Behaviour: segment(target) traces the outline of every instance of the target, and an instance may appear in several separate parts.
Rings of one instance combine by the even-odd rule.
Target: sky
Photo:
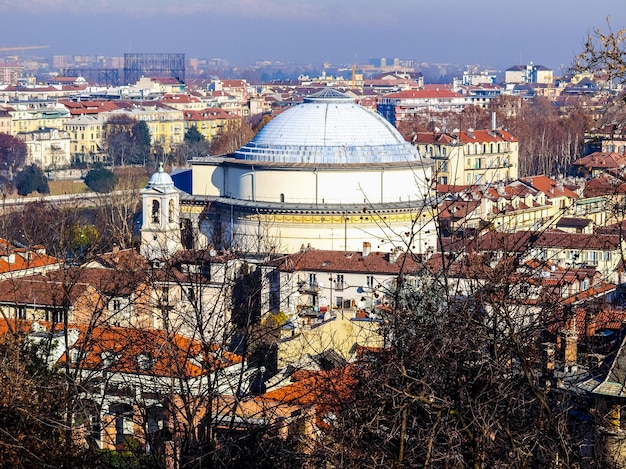
[[[463,65],[474,64],[501,69],[531,62],[551,68],[557,73],[570,65],[575,54],[581,51],[586,35],[595,28],[607,29],[607,16],[614,31],[626,27],[626,7],[623,0],[367,0],[0,0],[0,48],[45,45],[50,47],[35,52],[39,55],[93,55],[120,56],[127,52],[148,53],[154,52],[185,53],[187,58],[222,58],[234,64],[246,65],[262,60],[309,64],[328,62],[334,65],[366,64],[371,57],[411,59],[421,62]]]

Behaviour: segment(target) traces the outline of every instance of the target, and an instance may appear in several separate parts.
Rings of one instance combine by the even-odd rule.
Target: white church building
[[[154,257],[180,247],[181,229],[175,227],[179,216],[182,229],[182,245],[191,249],[232,249],[248,253],[295,252],[305,246],[326,250],[359,251],[366,242],[375,250],[386,251],[398,246],[421,254],[436,247],[435,210],[432,175],[433,160],[423,158],[383,116],[355,103],[352,98],[330,88],[305,98],[303,103],[286,110],[269,122],[254,139],[233,154],[200,158],[191,161],[191,191],[178,193],[168,175],[162,172],[156,173],[143,194],[142,250]]]

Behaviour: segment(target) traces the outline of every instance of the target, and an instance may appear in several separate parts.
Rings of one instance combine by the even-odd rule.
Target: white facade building
[[[377,246],[383,240],[421,252],[435,245],[435,229],[431,202],[432,160],[423,157],[381,116],[355,103],[353,99],[331,88],[305,98],[304,103],[284,111],[266,125],[255,139],[233,154],[223,157],[209,157],[192,161],[191,194],[182,196],[181,217],[187,220],[186,229],[193,230],[194,249],[209,246],[231,247],[251,252],[293,252],[308,244],[319,249],[342,250],[359,250],[365,241]],[[418,231],[421,241],[413,246]]]

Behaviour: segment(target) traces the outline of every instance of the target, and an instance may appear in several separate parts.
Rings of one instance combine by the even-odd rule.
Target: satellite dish
[[[215,257],[217,253],[215,249],[211,249],[209,252],[209,253],[211,257]]]

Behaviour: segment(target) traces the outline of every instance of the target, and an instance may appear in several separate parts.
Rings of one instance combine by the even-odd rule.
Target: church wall
[[[420,214],[415,213],[387,214],[381,213],[375,217],[364,214],[344,216],[316,214],[288,215],[237,217],[234,235],[237,239],[236,245],[254,252],[258,250],[264,253],[273,250],[283,253],[292,253],[309,244],[316,249],[360,251],[364,242],[370,242],[373,249],[385,251],[395,246],[405,247],[408,242],[412,241],[411,250],[416,253],[423,253],[437,245],[435,223],[433,219],[428,218],[419,233],[410,238],[405,235],[413,230],[412,219]]]
[[[192,171],[192,192],[194,195],[213,196],[220,196],[224,189],[223,187],[224,181],[224,169],[222,166],[214,165],[194,165]]]
[[[259,168],[240,168],[232,166],[228,168],[224,195],[242,200],[249,200],[274,202],[321,204],[353,204],[391,202],[400,202],[410,200],[422,199],[427,191],[425,178],[430,179],[431,167],[401,168],[388,168],[380,167],[369,169],[359,169],[349,168],[332,169],[300,168],[296,171]]]

